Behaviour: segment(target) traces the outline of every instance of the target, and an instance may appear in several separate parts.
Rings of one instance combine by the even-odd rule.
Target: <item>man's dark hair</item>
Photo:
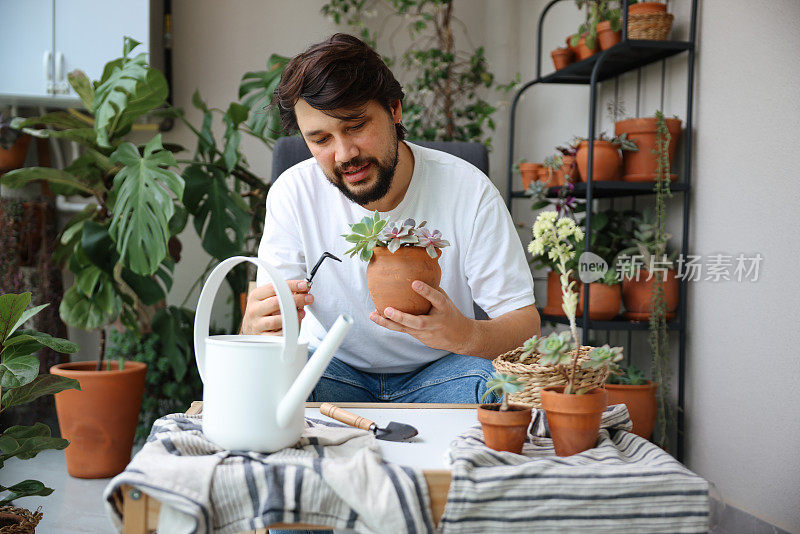
[[[391,114],[391,104],[404,98],[402,87],[378,54],[364,42],[352,35],[337,33],[321,43],[313,45],[304,52],[292,58],[286,66],[273,96],[273,104],[279,108],[283,131],[289,135],[299,131],[294,106],[301,97],[311,106],[339,119],[352,120],[360,117],[366,104],[374,99]],[[396,124],[398,141],[404,139],[406,131],[402,124]]]

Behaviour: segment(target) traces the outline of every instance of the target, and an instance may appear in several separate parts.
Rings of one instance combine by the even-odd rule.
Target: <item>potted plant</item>
[[[655,154],[657,142],[658,116],[653,117],[624,119],[615,122],[615,134],[620,137],[625,136],[638,147],[638,151],[629,151],[623,154],[623,173],[622,180],[634,182],[651,181],[656,180],[657,164],[657,159]],[[681,120],[676,117],[671,118],[664,118],[669,135],[668,151],[670,168],[672,166],[677,145],[677,140],[681,132]],[[677,175],[668,173],[671,181],[677,180]]]
[[[514,166],[514,171],[520,174],[522,182],[523,190],[527,190],[533,182],[537,181],[538,177],[538,171],[541,167],[541,164],[529,162],[523,158],[518,161]]]
[[[620,150],[634,152],[638,150],[637,145],[624,134],[607,139],[605,133],[601,132],[593,144],[594,149],[593,172],[592,180],[597,181],[606,181],[618,179],[621,159]],[[580,142],[576,156],[576,160],[582,181],[588,181],[588,170],[589,144],[587,138],[577,138]]]
[[[557,71],[564,68],[573,62],[574,53],[572,49],[567,47],[562,48],[558,48],[550,52],[554,66]]]
[[[626,404],[633,425],[632,432],[648,440],[652,436],[657,414],[657,403],[656,398],[657,384],[644,378],[643,373],[632,364],[626,367],[621,366],[619,372],[609,374],[605,387],[608,392],[608,399],[609,405],[620,404]]]
[[[576,157],[579,144],[573,142],[565,145],[556,147],[556,150],[560,153],[561,163],[561,168],[566,182],[576,182],[580,181],[580,175],[578,170]]]
[[[555,155],[545,158],[543,163],[541,173],[542,177],[541,180],[549,187],[562,186],[565,182],[564,175],[562,171],[562,159],[560,155]]]
[[[527,435],[527,429],[531,422],[532,412],[530,407],[523,405],[508,404],[508,396],[521,390],[525,384],[515,376],[495,372],[490,380],[486,382],[487,390],[482,397],[481,402],[485,400],[490,393],[495,392],[501,395],[501,403],[482,404],[477,408],[478,418],[483,430],[485,443],[489,448],[499,451],[505,451],[520,454]]]
[[[361,260],[368,262],[366,274],[368,287],[377,312],[383,315],[384,310],[390,306],[403,312],[415,315],[427,315],[432,303],[411,289],[411,281],[419,280],[434,288],[438,287],[441,277],[441,271],[438,260],[442,253],[442,248],[451,244],[436,230],[425,228],[426,220],[417,225],[413,218],[387,226],[388,219],[382,219],[376,210],[372,216],[366,216],[358,223],[349,224],[352,233],[341,235],[354,246],[344,253],[353,257],[358,254]]]
[[[541,399],[557,456],[568,456],[592,448],[596,443],[602,413],[607,405],[607,392],[600,387],[604,384],[609,372],[616,369],[616,362],[622,359],[622,349],[618,347],[583,347],[579,345],[575,320],[578,296],[574,291],[575,281],[570,279],[571,271],[567,264],[577,256],[573,243],[584,240],[583,233],[573,220],[568,218],[559,218],[553,211],[540,214],[533,226],[533,237],[528,250],[535,255],[548,254],[557,264],[562,295],[562,307],[569,321],[569,332],[555,332],[546,338],[533,337],[525,344],[527,356],[538,355],[540,364],[553,365],[566,382],[565,386],[548,386],[541,389]],[[581,381],[576,380],[576,372],[579,368],[592,369],[598,372]]]
[[[27,321],[47,306],[46,304],[28,309],[31,297],[30,293],[0,295],[0,413],[12,407],[28,403],[40,397],[61,392],[67,389],[81,389],[77,380],[46,374],[39,374],[39,360],[34,353],[44,346],[61,353],[74,353],[79,349],[76,344],[35,330],[22,328]],[[22,460],[33,458],[41,451],[53,449],[64,450],[69,444],[68,439],[51,437],[51,429],[44,423],[38,422],[28,426],[13,426],[2,430],[0,434],[0,470],[6,460],[16,457]],[[0,527],[11,527],[13,532],[32,532],[42,516],[41,511],[32,512],[9,505],[12,501],[29,496],[45,496],[54,492],[38,480],[27,480],[9,485],[9,481],[4,480],[0,487]]]
[[[31,136],[23,133],[11,126],[11,120],[0,113],[0,172],[8,171],[20,168],[24,165],[30,142]]]

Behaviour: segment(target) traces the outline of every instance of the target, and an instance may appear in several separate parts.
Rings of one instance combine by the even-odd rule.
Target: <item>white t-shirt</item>
[[[342,259],[342,263],[327,258],[315,275],[311,291],[315,299],[302,322],[301,335],[313,346],[318,345],[341,312],[352,315],[354,324],[336,354],[337,358],[357,369],[378,373],[408,372],[442,357],[447,351],[430,348],[408,334],[388,330],[372,322],[368,315],[375,309],[366,284],[367,262],[344,254],[351,246],[340,234],[351,233],[348,224],[357,222],[372,212],[349,200],[328,181],[315,159],[311,158],[285,170],[270,188],[266,202],[266,218],[258,255],[279,270],[286,279],[304,279],[324,251],[328,251]],[[439,260],[442,273],[440,286],[465,316],[474,318],[473,300],[492,318],[534,303],[533,281],[522,246],[506,206],[497,189],[480,170],[458,157],[439,151],[407,143],[415,158],[412,179],[403,200],[390,212],[381,213],[382,218],[389,216],[390,223],[412,218],[419,222],[427,220],[427,228],[440,230],[451,246],[444,248]],[[256,280],[259,287],[269,281],[260,269]]]

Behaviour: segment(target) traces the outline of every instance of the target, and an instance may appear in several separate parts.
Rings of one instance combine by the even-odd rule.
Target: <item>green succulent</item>
[[[593,348],[588,355],[589,359],[583,362],[582,368],[587,369],[606,369],[610,371],[614,371],[618,369],[617,362],[621,361],[623,357],[623,347],[610,347],[607,343],[602,346]]]
[[[546,365],[568,365],[573,357],[568,353],[576,348],[576,344],[573,341],[569,331],[559,333],[555,332],[544,338],[540,338],[536,347],[537,352],[541,355],[540,359],[540,363]]]
[[[520,356],[520,362],[522,362],[533,355],[537,354],[537,345],[541,339],[538,335],[534,335],[523,343],[523,351]]]
[[[388,224],[388,219],[381,219],[378,210],[371,216],[365,216],[360,222],[349,225],[353,233],[349,234],[341,234],[348,242],[353,244],[352,248],[344,253],[354,257],[357,253],[363,261],[369,261],[372,256],[374,247],[378,245],[385,246],[381,235],[384,228]]]
[[[482,403],[489,394],[496,391],[501,394],[501,402],[500,411],[508,411],[508,403],[507,396],[522,390],[524,387],[524,382],[519,380],[517,376],[504,374],[499,372],[495,372],[490,379],[486,382],[487,390],[481,398]]]
[[[627,367],[620,366],[618,372],[610,374],[607,383],[611,384],[634,385],[643,385],[647,382],[642,371],[638,369],[635,365],[632,364]]]

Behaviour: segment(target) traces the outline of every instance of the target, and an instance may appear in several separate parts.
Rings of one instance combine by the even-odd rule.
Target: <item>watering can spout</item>
[[[334,353],[353,324],[353,318],[347,314],[342,314],[337,319],[321,343],[278,405],[276,416],[278,425],[282,428],[287,427],[298,407],[302,405],[311,393],[333,357]]]

